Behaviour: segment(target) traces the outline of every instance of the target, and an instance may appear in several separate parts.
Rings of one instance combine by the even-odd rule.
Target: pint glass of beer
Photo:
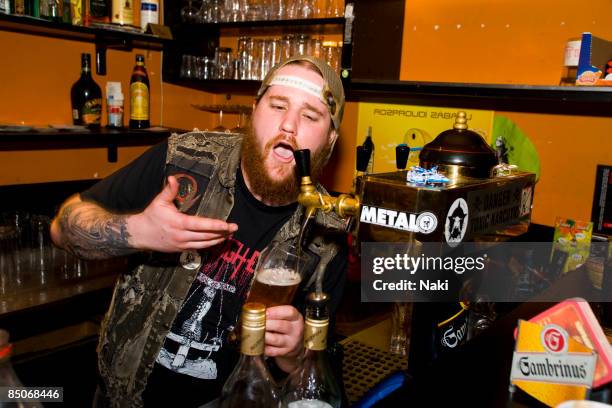
[[[294,296],[300,283],[312,266],[312,255],[302,251],[298,255],[297,246],[286,242],[272,244],[263,251],[260,256],[251,288],[248,296],[246,302],[256,302],[265,304],[268,307],[291,304]]]

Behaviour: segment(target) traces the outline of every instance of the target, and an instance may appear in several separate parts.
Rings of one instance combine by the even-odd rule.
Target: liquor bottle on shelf
[[[327,335],[329,320],[329,316],[327,308],[328,296],[324,293],[313,292],[308,295],[304,334],[304,342],[305,352],[300,366],[288,376],[284,389],[281,404],[282,408],[339,408],[341,404],[341,397],[340,388],[330,364],[327,352]]]
[[[112,5],[112,23],[124,25],[134,25],[134,7],[133,0],[113,0]]]
[[[13,0],[12,3],[12,11],[11,9],[12,14],[19,15],[25,15],[26,7],[26,1],[24,0]]]
[[[149,92],[149,81],[146,69],[144,63],[144,55],[136,55],[136,64],[133,71],[130,82],[130,120],[129,127],[133,129],[142,129],[150,127]]]
[[[159,24],[159,0],[142,0],[140,8],[140,25],[143,32],[146,32],[149,24]]]
[[[76,125],[84,125],[93,128],[99,128],[100,124],[102,107],[101,90],[92,77],[91,72],[91,55],[84,52],[81,56],[81,76],[77,82],[75,82],[71,89],[71,99],[73,123]]]
[[[110,8],[107,0],[84,0],[85,8],[85,25],[87,26],[93,23],[110,23]]]
[[[84,26],[83,4],[83,0],[70,0],[70,9],[71,21],[72,25],[79,26]]]
[[[266,307],[260,303],[247,303],[242,306],[241,322],[240,349],[241,355],[238,363],[228,378],[222,389],[219,406],[221,408],[233,408],[237,407],[262,408],[276,407],[278,403],[278,394],[277,387],[263,359],[265,330],[265,319]]]

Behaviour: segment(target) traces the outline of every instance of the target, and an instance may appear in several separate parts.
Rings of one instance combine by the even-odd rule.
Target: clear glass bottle
[[[23,386],[13,369],[10,360],[12,352],[12,346],[9,342],[9,336],[7,331],[0,329],[0,387],[8,387],[12,389],[15,389]],[[7,408],[41,408],[42,406],[37,402],[25,402],[18,399],[10,402],[0,402],[0,407]]]
[[[327,352],[327,336],[329,321],[329,316],[327,308],[328,298],[327,294],[313,292],[308,295],[304,334],[304,345],[305,349],[301,365],[288,376],[285,386],[281,403],[282,408],[339,408],[341,404],[341,397],[340,388],[330,364]]]
[[[241,319],[241,343],[240,347],[241,355],[238,363],[224,384],[221,395],[219,408],[272,408],[278,406],[278,394],[277,387],[265,363],[263,356],[265,341],[265,317],[266,307],[260,303],[247,303],[243,305]]]

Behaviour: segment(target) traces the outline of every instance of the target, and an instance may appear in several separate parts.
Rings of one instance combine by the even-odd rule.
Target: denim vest
[[[97,393],[94,405],[116,407],[143,407],[142,393],[162,345],[198,272],[183,268],[178,261],[176,254],[171,257],[153,253],[151,260],[120,276],[116,285],[109,309],[102,324],[98,350],[98,363],[104,397]],[[236,171],[239,165],[242,135],[199,132],[182,134],[169,137],[166,168],[192,176],[206,184],[202,192],[188,203],[188,212],[207,217],[227,220],[234,203]],[[338,252],[337,235],[325,232],[346,230],[346,222],[335,215],[318,213],[315,220],[315,227],[310,231],[308,248],[321,258],[316,271],[324,271],[327,264]],[[298,206],[297,210],[276,234],[274,241],[294,240],[298,235],[304,208]],[[316,187],[324,193],[321,186]]]

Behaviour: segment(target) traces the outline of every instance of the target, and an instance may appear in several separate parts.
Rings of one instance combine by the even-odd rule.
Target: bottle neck
[[[241,354],[245,357],[261,357],[264,352],[265,340],[264,342],[265,334],[265,325],[257,327],[253,327],[245,325],[242,325],[241,338],[241,346],[240,344]]]
[[[327,338],[329,322],[328,318],[315,319],[311,317],[307,316],[305,320],[304,335],[304,345],[307,350],[318,351],[324,351],[327,347]]]
[[[91,77],[91,68],[89,64],[82,64],[81,71],[81,76],[84,77]]]

